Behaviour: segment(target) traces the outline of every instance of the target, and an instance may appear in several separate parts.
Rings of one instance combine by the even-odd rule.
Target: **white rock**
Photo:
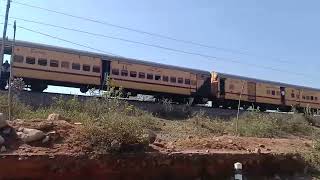
[[[18,138],[21,138],[24,133],[22,132],[18,132],[16,133]]]
[[[34,129],[24,128],[23,133],[22,133],[20,138],[25,142],[27,143],[43,139],[45,136],[44,132],[40,131],[41,130]],[[18,135],[19,137],[19,134]]]
[[[0,144],[2,144],[6,141],[5,140],[1,135],[0,137]]]
[[[73,123],[76,125],[82,125],[82,123],[78,122]]]
[[[150,144],[154,143],[157,137],[157,134],[152,131],[153,130],[148,130],[146,134],[142,136],[147,139],[149,143]]]
[[[47,143],[50,139],[49,135],[48,137],[47,135],[42,141],[42,143]]]
[[[25,129],[23,127],[19,127],[18,130],[20,132],[21,132]]]
[[[110,148],[113,150],[117,151],[120,150],[121,147],[121,143],[119,141],[115,140],[113,140],[110,144]]]
[[[55,121],[60,119],[61,118],[60,114],[54,113],[50,114],[49,113],[47,120],[50,121]]]
[[[2,146],[0,150],[0,152],[6,152],[6,150],[5,146]]]
[[[2,128],[8,126],[8,124],[4,117],[3,113],[0,113],[0,128]]]

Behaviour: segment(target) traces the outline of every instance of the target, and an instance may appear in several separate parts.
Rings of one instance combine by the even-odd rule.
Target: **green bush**
[[[237,133],[241,136],[265,137],[285,137],[290,135],[305,136],[312,136],[313,127],[309,125],[309,124],[303,116],[298,114],[290,115],[292,114],[285,114],[287,115],[271,113],[270,114],[262,113],[250,112],[240,117],[238,121],[238,129]],[[236,131],[236,119],[234,119],[233,122],[234,131]]]
[[[259,113],[247,113],[249,114],[240,117],[238,121],[238,126],[237,133],[241,136],[265,137],[273,137],[278,136],[280,132],[278,131],[279,127],[277,123],[276,122],[277,120],[273,118],[270,118],[263,114]],[[236,132],[235,128],[236,120],[233,121],[234,129]]]

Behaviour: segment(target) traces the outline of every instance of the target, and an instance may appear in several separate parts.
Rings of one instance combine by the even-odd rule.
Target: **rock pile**
[[[44,139],[45,137],[45,136],[44,132],[36,129],[24,128],[19,128],[17,134],[20,139],[26,143],[28,143]]]

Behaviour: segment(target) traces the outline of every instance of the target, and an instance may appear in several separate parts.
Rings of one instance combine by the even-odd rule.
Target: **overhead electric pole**
[[[0,69],[2,72],[2,67],[4,56],[4,51],[6,38],[6,34],[7,30],[8,20],[10,5],[11,0],[7,0],[7,4],[6,9],[5,19],[3,33],[2,44],[0,54]],[[1,72],[0,74],[0,80],[1,78]]]
[[[13,40],[11,46],[12,51],[11,55],[10,64],[10,76],[8,82],[8,91],[9,89],[8,98],[8,111],[9,121],[13,120],[12,119],[12,89],[13,73],[12,69],[13,67],[13,62],[14,56],[15,50],[14,52],[15,46],[16,29],[16,21],[14,21],[14,25],[13,27],[14,31],[14,35]]]

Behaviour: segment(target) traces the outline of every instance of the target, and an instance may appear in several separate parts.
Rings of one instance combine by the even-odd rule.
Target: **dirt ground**
[[[153,150],[168,152],[183,152],[206,153],[228,152],[231,153],[293,153],[307,151],[311,150],[312,146],[312,140],[295,137],[288,139],[262,138],[228,136],[228,135],[208,137],[203,138],[195,137],[191,134],[185,137],[175,138],[168,138],[167,133],[164,139],[162,132],[158,132],[156,141],[150,145]],[[79,131],[82,125],[77,123],[72,123],[62,120],[49,121],[40,119],[36,120],[17,120],[10,122],[10,126],[17,130],[21,127],[38,129],[43,131],[48,134],[53,134],[50,141],[47,143],[36,142],[27,144],[21,141],[18,141],[16,137],[12,136],[5,144],[7,148],[6,154],[10,153],[17,154],[23,153],[40,154],[52,154],[56,153],[71,154],[77,154],[90,153],[89,142],[79,136]]]
[[[93,153],[89,142],[81,137],[79,133],[83,125],[80,123],[73,123],[62,120],[55,120],[51,121],[39,119],[37,120],[18,120],[20,119],[9,122],[9,126],[12,127],[12,132],[8,135],[0,134],[6,137],[5,147],[7,151],[0,153],[0,156],[13,155],[45,155],[51,157],[62,155],[80,156],[84,154],[91,154]],[[169,137],[168,132],[156,131],[157,137],[154,143],[150,144],[147,151],[159,152],[163,154],[170,154],[174,153],[187,154],[199,154],[203,155],[218,154],[220,153],[233,155],[234,154],[252,154],[256,156],[260,154],[282,154],[302,152],[309,152],[312,148],[312,141],[310,140],[296,137],[285,139],[263,138],[258,138],[238,137],[226,135],[200,138],[191,134],[188,135]],[[50,136],[50,141],[45,143],[41,142],[25,143],[17,138],[16,133],[20,127],[37,129],[42,131],[46,134]],[[305,178],[299,178],[301,179],[312,179],[311,177]],[[0,131],[2,134],[3,130]]]

